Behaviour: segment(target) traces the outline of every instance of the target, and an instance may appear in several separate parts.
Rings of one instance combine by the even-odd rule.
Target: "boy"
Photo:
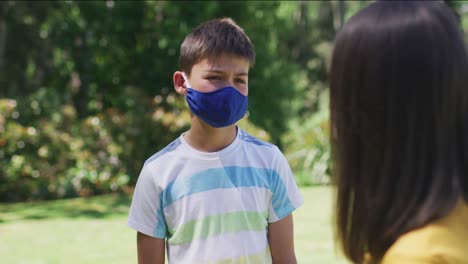
[[[137,233],[138,260],[140,264],[152,263],[164,263],[166,246],[169,263],[296,263],[294,251],[292,211],[302,204],[302,199],[287,161],[277,147],[254,138],[234,124],[246,114],[248,101],[248,70],[255,60],[254,47],[245,32],[229,18],[211,20],[198,26],[185,39],[181,46],[180,55],[181,71],[174,72],[173,79],[176,92],[185,96],[192,114],[190,129],[146,161],[138,179],[130,211],[128,223]]]

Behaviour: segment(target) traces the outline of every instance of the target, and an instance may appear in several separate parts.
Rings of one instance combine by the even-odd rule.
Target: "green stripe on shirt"
[[[197,239],[201,239],[225,233],[230,233],[244,231],[260,231],[266,229],[267,223],[268,212],[233,212],[210,216],[200,219],[190,221],[177,228],[176,230],[170,230],[172,235],[168,240],[169,245],[177,245],[187,243]]]

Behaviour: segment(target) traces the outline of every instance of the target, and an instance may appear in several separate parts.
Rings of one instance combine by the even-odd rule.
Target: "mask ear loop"
[[[188,81],[188,79],[184,72],[182,72],[182,77],[183,75],[184,80],[186,83],[186,88],[191,88],[191,86]]]

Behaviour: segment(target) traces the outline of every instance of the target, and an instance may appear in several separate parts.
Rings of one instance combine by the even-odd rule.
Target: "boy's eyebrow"
[[[221,74],[226,72],[219,70],[206,70],[206,72],[211,73],[216,73]],[[246,72],[240,72],[235,74],[238,76],[248,76],[248,73]]]

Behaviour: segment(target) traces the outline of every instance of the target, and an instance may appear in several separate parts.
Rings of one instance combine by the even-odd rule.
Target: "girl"
[[[462,33],[453,12],[441,1],[379,1],[370,5],[353,16],[337,36],[334,50],[330,75],[331,87],[330,96],[333,163],[337,186],[336,228],[338,240],[346,256],[354,263],[468,263],[468,60]]]

